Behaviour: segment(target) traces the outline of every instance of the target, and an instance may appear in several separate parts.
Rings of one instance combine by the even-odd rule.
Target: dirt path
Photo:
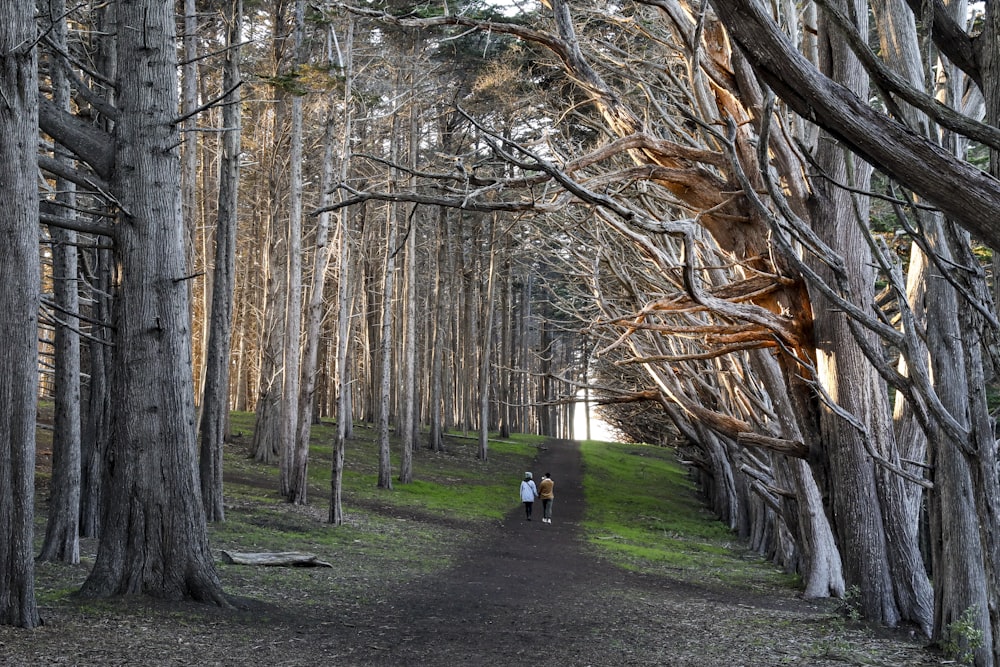
[[[536,503],[532,522],[526,521],[519,503],[491,536],[461,557],[456,567],[403,592],[398,599],[386,603],[378,613],[386,622],[378,628],[359,626],[359,636],[368,648],[376,647],[375,652],[364,657],[385,665],[447,664],[458,659],[474,665],[514,665],[515,656],[536,656],[545,651],[563,650],[560,644],[581,642],[596,631],[586,615],[573,611],[591,584],[596,562],[582,554],[578,524],[583,514],[582,473],[578,448],[572,443],[555,441],[539,454],[533,467],[536,480],[547,470],[556,482],[552,524],[541,523],[541,503]],[[520,470],[510,476],[519,484]],[[516,498],[517,486],[511,487],[512,498]]]
[[[252,593],[234,610],[137,598],[101,603],[69,601],[43,610],[48,624],[31,632],[0,626],[0,665],[15,667],[121,665],[225,667],[267,665],[271,667],[493,667],[661,666],[666,667],[843,667],[853,665],[905,667],[940,664],[930,660],[919,643],[849,626],[831,613],[834,602],[805,602],[782,590],[760,595],[741,590],[714,590],[660,576],[639,575],[601,561],[585,543],[580,523],[584,513],[581,462],[577,442],[551,441],[531,465],[537,479],[548,470],[555,481],[553,524],[526,520],[516,495],[522,470],[511,470],[511,510],[504,520],[481,528],[476,539],[457,545],[452,567],[397,585],[380,581],[359,588],[356,577],[339,586],[337,569],[314,572],[275,571],[271,587]],[[350,575],[354,562],[335,563]],[[63,566],[51,571],[71,575]],[[238,569],[227,575],[240,578]]]
[[[769,667],[773,665],[845,666],[853,664],[924,665],[914,651],[910,658],[897,652],[888,662],[870,661],[869,646],[854,645],[848,636],[835,649],[815,643],[819,619],[829,620],[830,605],[820,606],[791,598],[735,597],[658,577],[635,575],[601,562],[585,550],[579,525],[583,515],[582,470],[577,443],[554,440],[537,458],[532,469],[537,480],[547,470],[556,482],[552,524],[541,523],[538,505],[533,522],[527,522],[518,504],[492,534],[463,554],[455,567],[410,587],[355,619],[345,619],[356,631],[338,657],[345,664],[372,665],[639,665],[685,667]]]

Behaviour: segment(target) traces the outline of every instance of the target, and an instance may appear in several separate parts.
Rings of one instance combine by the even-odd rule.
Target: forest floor
[[[86,575],[93,553],[79,567],[38,563],[39,605],[46,625],[32,631],[0,627],[0,664],[14,667],[44,665],[135,665],[400,666],[491,665],[738,667],[881,665],[895,667],[950,664],[905,633],[873,630],[849,619],[835,601],[804,601],[788,588],[738,589],[628,571],[600,557],[583,539],[582,465],[577,444],[557,440],[540,449],[532,470],[551,471],[556,482],[553,524],[541,523],[539,506],[528,523],[518,505],[502,520],[469,527],[459,518],[424,515],[386,507],[382,531],[420,527],[411,549],[423,552],[419,561],[439,564],[422,572],[411,569],[412,555],[354,540],[327,554],[334,568],[264,568],[220,564],[225,589],[234,595],[232,608],[132,599],[104,601],[81,600],[71,595]],[[270,529],[283,520],[295,535],[297,516],[259,512],[261,529]],[[306,522],[322,523],[326,508],[288,508]]]

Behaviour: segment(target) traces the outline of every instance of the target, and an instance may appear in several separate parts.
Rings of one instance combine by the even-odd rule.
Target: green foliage
[[[674,449],[649,445],[599,443],[589,441],[582,444],[584,460],[584,484],[587,506],[585,526],[589,541],[599,553],[626,568],[659,573],[700,583],[749,588],[768,585],[792,586],[795,579],[745,552],[729,529],[717,520],[705,509],[684,469],[677,463]]]
[[[861,602],[861,592],[859,586],[855,585],[847,589],[841,601],[841,610],[845,617],[854,622],[860,621],[862,617]]]
[[[335,92],[343,89],[344,81],[343,74],[339,67],[332,65],[317,65],[310,64],[298,66],[298,68],[267,77],[262,77],[263,81],[277,89],[291,95],[301,96],[317,92]]]
[[[947,626],[940,644],[943,653],[961,665],[973,665],[975,661],[975,653],[983,644],[983,631],[978,625],[978,607],[974,605],[964,610],[959,617]]]

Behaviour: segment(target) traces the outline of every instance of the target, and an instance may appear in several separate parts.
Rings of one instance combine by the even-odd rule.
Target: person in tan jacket
[[[552,523],[551,515],[552,507],[552,502],[554,498],[554,482],[551,478],[550,474],[546,471],[539,485],[539,498],[541,499],[543,508],[543,523]]]

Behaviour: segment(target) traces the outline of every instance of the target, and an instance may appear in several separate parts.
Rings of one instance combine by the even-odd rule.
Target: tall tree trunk
[[[198,133],[196,127],[198,116],[189,114],[198,107],[198,39],[199,19],[196,0],[183,0],[183,43],[184,61],[182,66],[181,93],[181,111],[186,117],[183,123],[183,148],[181,154],[181,188],[182,218],[184,222],[184,243],[188,276],[194,274],[198,259],[197,242],[200,213],[198,205]],[[193,352],[195,387],[196,395],[200,394],[203,374],[203,349],[194,348]],[[203,318],[194,316],[192,338],[194,345],[204,345],[205,337],[202,325]],[[195,283],[190,280],[187,284],[192,305],[196,300]],[[206,292],[207,284],[201,291]]]
[[[296,441],[290,500],[297,504],[305,504],[308,478],[308,454],[317,379],[321,328],[324,314],[324,293],[330,258],[331,246],[329,241],[330,213],[325,211],[319,215],[317,227],[312,280],[305,329],[305,352],[302,363],[301,389],[298,408],[298,431]],[[328,193],[332,191],[335,166],[336,113],[335,106],[330,104],[324,137],[324,155],[321,182],[321,207],[329,203]]]
[[[262,311],[261,353],[259,383],[252,448],[256,460],[268,464],[279,463],[282,443],[282,398],[284,394],[284,359],[288,289],[287,284],[287,265],[289,254],[287,243],[287,227],[283,221],[285,183],[283,156],[288,152],[285,142],[286,122],[289,116],[289,93],[279,84],[273,87],[274,107],[272,142],[268,175],[268,194],[263,264],[265,289]],[[273,62],[275,73],[281,72],[283,51],[286,38],[286,3],[275,3],[272,16]]]
[[[229,410],[229,376],[235,279],[236,236],[238,213],[241,151],[241,95],[237,85],[240,80],[240,47],[243,11],[242,0],[233,0],[226,6],[227,46],[223,83],[224,90],[231,90],[223,107],[223,135],[216,231],[214,273],[212,284],[211,309],[205,363],[204,392],[201,407],[200,438],[200,487],[207,521],[224,521],[223,474],[223,446],[226,439]]]
[[[438,223],[435,227],[435,245],[437,249],[435,261],[435,274],[429,312],[434,314],[428,344],[431,348],[429,411],[428,448],[433,451],[441,451],[443,447],[442,413],[443,409],[443,381],[444,331],[446,324],[446,310],[444,306],[444,277],[442,269],[445,258],[447,237],[442,233],[448,212],[443,206],[438,211]]]
[[[80,530],[82,537],[99,537],[102,517],[104,477],[106,472],[107,448],[110,440],[111,406],[109,371],[113,354],[108,327],[100,324],[92,328],[92,334],[88,343],[89,377],[87,388],[87,413],[85,426],[82,433],[81,452],[82,456]],[[110,322],[111,310],[110,302],[112,261],[110,249],[98,247],[92,251],[92,284],[89,289],[90,317],[98,323]]]
[[[343,524],[344,518],[342,503],[342,480],[346,443],[352,432],[353,420],[348,366],[352,307],[349,254],[349,211],[343,208],[339,211],[338,284],[338,295],[336,377],[336,420],[337,426],[331,468],[331,494],[329,510],[329,522],[338,526]],[[345,28],[344,60],[342,64],[344,75],[344,124],[341,148],[340,181],[347,181],[350,145],[353,135],[353,47],[354,21],[348,18]]]
[[[412,221],[405,244],[406,252],[403,336],[403,378],[401,394],[402,408],[400,435],[400,444],[401,452],[399,482],[404,483],[413,482],[413,451],[416,446],[419,424],[417,387],[417,324],[416,320],[417,282],[417,232]]]
[[[399,482],[410,484],[413,480],[413,453],[416,446],[419,429],[417,368],[417,324],[416,319],[417,283],[417,210],[413,209],[409,217],[405,242],[405,267],[403,309],[403,336],[401,361],[403,368],[402,388],[400,392],[401,408],[401,419],[399,431],[401,452]],[[409,111],[409,142],[407,159],[410,167],[415,174],[420,138],[415,105],[411,105]],[[411,93],[415,94],[413,74],[409,76]],[[411,187],[415,186],[415,178],[410,176]]]
[[[118,269],[114,320],[113,431],[110,449],[106,512],[96,562],[80,593],[87,597],[140,594],[169,599],[193,599],[227,605],[209,548],[203,508],[197,482],[194,397],[191,370],[190,316],[180,196],[179,132],[175,122],[178,102],[173,4],[157,0],[132,0],[119,3],[117,40],[120,60],[117,79],[118,116],[114,131],[114,168],[110,186],[120,207],[115,252]]]
[[[492,357],[492,343],[495,308],[493,302],[494,295],[496,251],[494,247],[495,237],[496,220],[491,220],[489,226],[489,262],[487,272],[487,290],[484,303],[485,313],[485,320],[479,346],[478,393],[479,421],[478,426],[478,443],[477,458],[483,461],[488,460],[488,442],[490,418],[489,381]]]
[[[280,493],[290,502],[304,503],[307,482],[305,478],[308,456],[308,444],[298,465],[303,477],[295,480],[298,453],[297,447],[301,350],[302,296],[303,140],[303,98],[296,93],[291,100],[291,118],[289,164],[289,210],[287,234],[287,263],[285,328],[282,359],[283,389],[281,404]],[[303,48],[305,25],[305,0],[295,0],[294,10],[293,45],[295,70],[305,63]]]
[[[390,401],[391,391],[393,357],[392,353],[394,280],[395,279],[396,233],[397,220],[396,205],[390,204],[387,213],[387,227],[386,254],[382,295],[382,316],[380,332],[380,360],[378,388],[379,401],[378,406],[376,432],[379,454],[377,488],[392,489],[389,431],[391,405]]]
[[[511,387],[514,367],[512,355],[513,351],[513,328],[514,312],[513,285],[514,281],[512,263],[509,248],[504,259],[503,278],[501,285],[502,294],[500,308],[501,317],[500,330],[500,348],[498,354],[498,393],[497,398],[499,414],[498,422],[499,436],[502,440],[509,438],[511,433],[511,417],[512,409],[510,404],[512,397]]]
[[[895,627],[903,619],[927,628],[931,590],[923,569],[915,534],[897,526],[905,507],[901,481],[883,469],[875,470],[863,439],[890,461],[898,460],[885,385],[864,358],[844,316],[834,311],[824,297],[816,296],[814,309],[819,379],[832,398],[850,414],[857,415],[866,430],[862,432],[826,409],[821,410],[821,426],[826,444],[832,448],[825,459],[830,471],[834,514],[842,546],[847,585],[859,587],[862,612],[872,621]],[[860,202],[820,176],[814,183],[816,195],[810,205],[814,228],[827,245],[852,265],[848,274],[850,300],[858,304],[874,303],[874,276],[868,267],[870,252],[866,234],[855,222],[856,210],[867,211],[867,202]],[[821,68],[835,80],[866,95],[868,78],[832,25],[821,31]],[[847,182],[861,190],[867,190],[869,169],[849,160],[843,148],[827,137],[820,141],[816,160],[825,173],[837,182]],[[867,8],[860,2],[856,16],[861,34],[867,34]]]
[[[107,471],[107,455],[111,437],[111,371],[114,353],[111,341],[112,333],[109,326],[112,316],[112,275],[114,263],[109,242],[98,239],[94,249],[82,256],[90,260],[89,315],[98,325],[93,328],[88,344],[89,376],[86,420],[81,442],[82,458],[81,503],[80,531],[84,537],[99,537],[103,512],[104,489]],[[98,71],[107,75],[110,81],[117,68],[117,46],[113,37],[117,32],[117,19],[114,7],[105,7],[96,14],[98,32],[106,37],[98,41],[93,57]],[[115,102],[113,85],[102,85],[102,94],[109,104]],[[110,216],[114,213],[110,204],[105,204],[106,213]],[[105,130],[110,122],[105,120]]]
[[[59,561],[75,564],[79,562],[79,542],[81,475],[81,408],[79,311],[77,232],[53,227],[50,231],[53,240],[52,257],[52,276],[54,299],[56,305],[55,350],[55,409],[51,489],[45,537],[38,560]],[[65,0],[48,0],[50,38],[65,51],[67,36]],[[54,103],[63,110],[70,110],[70,85],[61,64],[53,60],[49,66]],[[76,200],[73,183],[58,178],[56,182],[57,199],[65,211],[74,211]],[[57,155],[56,159],[69,166],[73,160]]]
[[[33,545],[35,436],[36,415],[38,310],[40,298],[40,273],[38,243],[38,196],[37,167],[38,117],[38,82],[36,45],[35,4],[32,0],[14,0],[6,4],[4,21],[0,22],[0,86],[4,100],[0,107],[0,179],[5,195],[5,214],[0,217],[0,232],[5,240],[4,261],[0,263],[0,306],[4,315],[0,320],[0,374],[4,380],[0,386],[0,592],[0,624],[33,628],[40,624],[34,593]]]

